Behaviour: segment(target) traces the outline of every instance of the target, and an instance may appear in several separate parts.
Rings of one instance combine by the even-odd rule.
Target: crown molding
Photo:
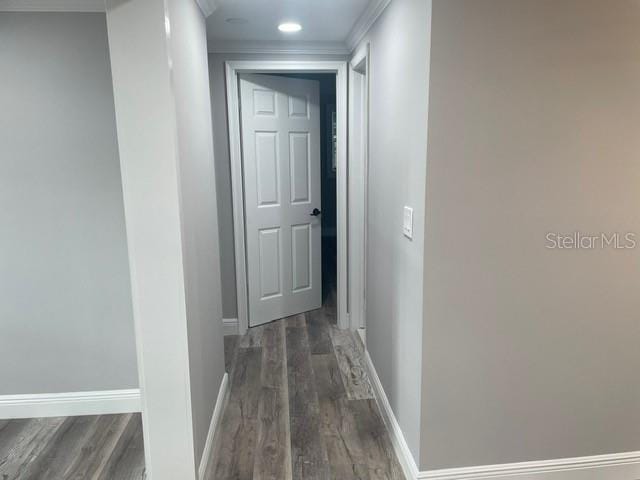
[[[375,22],[391,2],[391,0],[371,0],[367,7],[355,24],[346,39],[346,44],[351,52],[355,49]]]
[[[2,0],[0,3],[0,11],[5,12],[105,12],[105,4],[104,0]]]
[[[200,8],[205,18],[210,16],[219,6],[221,0],[196,0],[196,2]]]
[[[334,42],[301,42],[295,43],[285,42],[229,41],[211,41],[207,44],[209,53],[275,54],[323,55],[347,55],[351,52],[348,47],[342,43]]]

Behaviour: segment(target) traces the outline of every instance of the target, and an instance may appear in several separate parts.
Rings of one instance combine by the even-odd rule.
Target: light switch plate
[[[403,233],[407,238],[412,239],[413,233],[413,210],[411,207],[405,206],[403,216]]]

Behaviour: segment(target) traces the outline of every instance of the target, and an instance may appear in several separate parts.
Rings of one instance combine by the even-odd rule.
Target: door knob
[[[310,215],[313,216],[319,216],[321,213],[322,212],[318,209],[316,208],[315,207]]]

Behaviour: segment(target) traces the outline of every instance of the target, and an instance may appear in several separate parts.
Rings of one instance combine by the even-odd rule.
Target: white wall
[[[106,390],[136,388],[138,384],[125,229],[105,14],[21,13],[0,13],[0,394],[22,394]]]
[[[234,60],[325,60],[346,61],[346,56],[326,55],[281,55],[239,54],[209,54],[209,66],[211,98],[216,169],[216,181],[219,224],[219,239],[220,243],[223,313],[224,318],[237,318],[237,308],[233,219],[233,212],[227,112],[226,99],[226,90],[224,62]]]
[[[423,296],[423,269],[425,196],[430,26],[431,1],[422,0],[393,0],[360,44],[370,43],[370,149],[369,153],[366,302],[367,347],[386,393],[413,455],[418,460],[420,444]],[[413,241],[405,238],[401,232],[404,205],[414,207]]]
[[[429,133],[424,346],[424,367],[421,463],[424,468],[456,467],[603,454],[640,450],[640,348],[640,274],[637,249],[553,250],[545,248],[547,232],[634,232],[640,236],[640,89],[640,2],[633,0],[435,0],[433,11],[433,42]]]
[[[194,1],[108,0],[107,11],[126,215],[132,271],[133,297],[140,362],[142,366],[143,412],[147,466],[154,480],[194,479],[200,463],[205,439],[224,370],[214,173],[204,20]]]

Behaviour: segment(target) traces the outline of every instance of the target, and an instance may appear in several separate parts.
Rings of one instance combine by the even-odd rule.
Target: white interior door
[[[239,79],[240,89],[247,260],[249,307],[249,325],[254,326],[320,307],[322,292],[321,269],[321,221],[318,213],[321,207],[319,81],[255,74],[241,74]]]

